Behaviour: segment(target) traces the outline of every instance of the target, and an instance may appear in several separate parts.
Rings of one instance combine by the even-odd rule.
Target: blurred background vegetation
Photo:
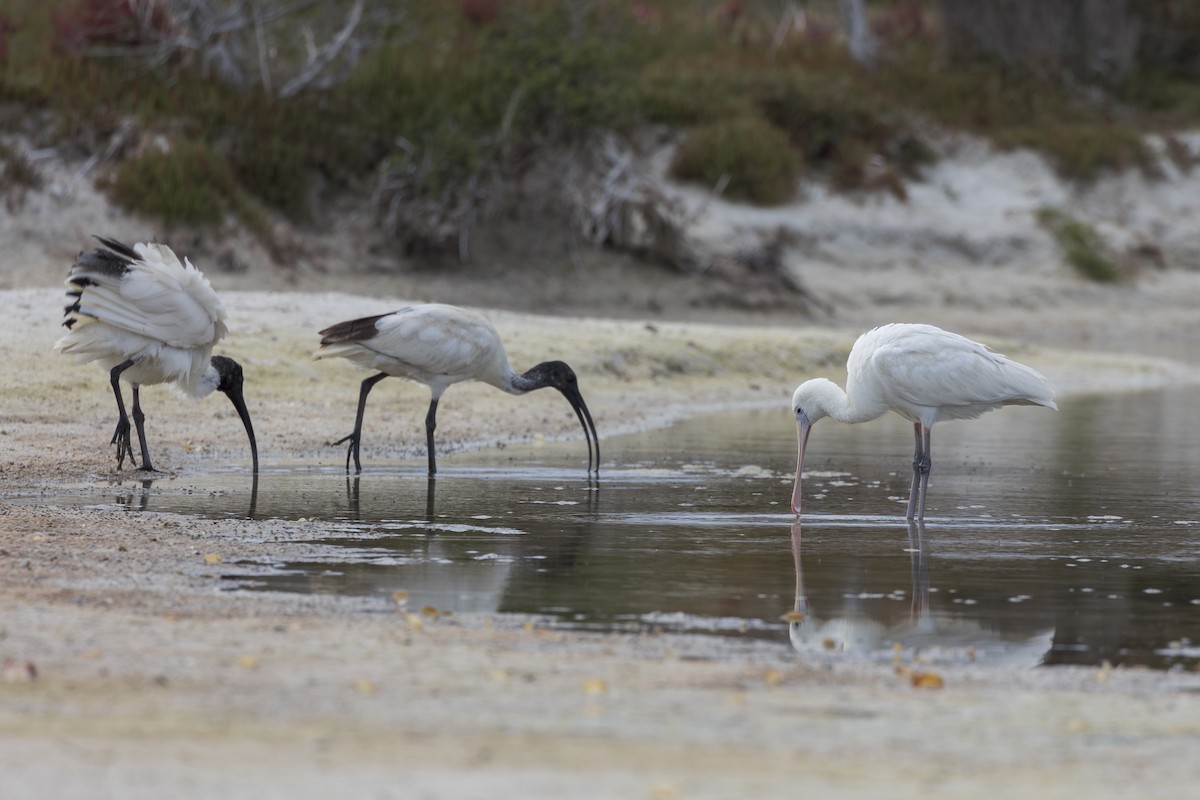
[[[553,154],[599,152],[599,135],[632,140],[640,130],[664,129],[680,140],[671,173],[754,204],[786,203],[803,176],[845,191],[886,191],[903,198],[906,184],[937,156],[930,143],[947,131],[984,136],[998,147],[1038,150],[1066,178],[1086,182],[1111,169],[1154,169],[1142,136],[1160,132],[1183,169],[1191,167],[1188,148],[1171,146],[1170,133],[1200,123],[1200,3],[1182,0],[663,0],[7,0],[0,9],[0,125],[33,145],[103,160],[102,181],[116,203],[172,225],[216,225],[231,214],[253,227],[275,212],[302,224],[337,192],[368,192],[388,232],[407,248],[453,250],[468,227],[523,201],[515,186]],[[17,150],[0,146],[0,167],[7,182],[37,182]],[[613,167],[611,159],[595,164],[601,177]]]

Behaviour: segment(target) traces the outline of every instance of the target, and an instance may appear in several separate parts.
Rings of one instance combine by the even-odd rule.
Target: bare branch
[[[293,96],[301,91],[310,83],[331,63],[337,58],[356,30],[361,20],[365,0],[356,0],[355,4],[348,15],[346,24],[334,39],[314,58],[310,58],[309,63],[301,73],[284,85],[280,91],[280,97],[285,98]]]

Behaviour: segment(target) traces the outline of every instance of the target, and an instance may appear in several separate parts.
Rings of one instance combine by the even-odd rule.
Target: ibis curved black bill
[[[259,470],[258,465],[258,456],[256,440],[250,416],[240,389],[235,392],[230,390],[226,393],[242,421],[248,437],[252,456],[252,471],[257,476]]]
[[[258,474],[258,454],[256,440],[250,416],[244,400],[243,391],[243,373],[240,365],[232,359],[224,356],[213,356],[212,361],[213,367],[218,371],[219,379],[217,389],[228,397],[236,410],[244,425],[250,444],[252,457],[253,473]]]
[[[588,473],[598,475],[600,466],[600,453],[599,438],[590,412],[578,388],[574,386],[568,386],[560,389],[561,392],[571,405],[577,416],[584,431],[587,440],[589,457]]]

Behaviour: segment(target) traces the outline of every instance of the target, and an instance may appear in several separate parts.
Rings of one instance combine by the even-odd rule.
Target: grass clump
[[[1074,218],[1062,211],[1051,208],[1043,208],[1036,213],[1038,221],[1054,238],[1062,251],[1067,262],[1086,278],[1100,283],[1116,283],[1124,279],[1117,264],[1107,253],[1107,246],[1095,228]]]
[[[185,139],[174,143],[168,151],[149,149],[140,155],[121,162],[112,179],[110,188],[113,199],[127,209],[159,220],[169,227],[183,225],[214,227],[220,224],[228,213],[243,210],[245,203],[242,190],[228,162],[205,144]]]
[[[900,115],[868,102],[862,95],[826,81],[809,79],[788,79],[763,91],[759,104],[767,120],[786,132],[791,142],[802,154],[806,165],[821,167],[828,173],[835,188],[847,190],[873,187],[868,162],[881,159],[894,177],[915,178],[921,166],[932,161],[932,152],[916,138],[900,120]]]
[[[691,132],[680,146],[671,168],[673,176],[680,179],[705,184],[711,188],[725,179],[725,196],[735,200],[743,200],[764,205],[780,204],[792,198],[803,164],[801,157],[790,145],[787,135],[759,117],[742,117],[700,127]]]
[[[42,187],[43,179],[37,168],[16,148],[0,142],[0,186],[21,189],[36,189]]]

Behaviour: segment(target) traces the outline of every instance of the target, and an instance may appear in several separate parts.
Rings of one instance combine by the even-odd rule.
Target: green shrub
[[[697,182],[712,187],[724,178],[728,180],[725,190],[726,197],[766,205],[783,203],[792,197],[802,168],[802,159],[790,146],[787,135],[767,122],[758,117],[743,117],[700,127],[689,134],[680,146],[671,168],[673,176],[682,180]]]
[[[169,151],[149,150],[120,164],[112,181],[111,190],[114,201],[126,209],[160,220],[166,225],[216,226],[232,210],[240,210],[243,204],[241,189],[228,162],[219,156],[207,145],[187,140],[181,140],[174,143]]]
[[[11,188],[22,188],[33,189],[40,188],[44,182],[41,174],[35,166],[17,149],[0,142],[0,186]]]
[[[261,140],[240,140],[234,150],[232,160],[237,182],[265,204],[294,217],[301,218],[309,215],[308,198],[309,176],[303,146],[276,135],[265,134]]]
[[[1066,261],[1082,275],[1094,281],[1105,283],[1120,282],[1123,277],[1117,264],[1107,253],[1107,246],[1097,231],[1092,227],[1057,209],[1043,208],[1037,212],[1038,222],[1050,232],[1063,252]]]
[[[1082,124],[1033,125],[996,132],[995,142],[1002,147],[1027,147],[1043,154],[1061,177],[1082,182],[1092,181],[1105,174],[1137,167],[1152,175],[1157,167],[1151,154],[1140,136],[1132,131],[1118,127]]]
[[[807,165],[824,169],[830,174],[834,186],[843,190],[867,187],[865,167],[868,161],[877,155],[886,158],[894,172],[907,177],[915,177],[920,167],[932,160],[932,153],[899,120],[898,116],[874,104],[847,84],[809,78],[791,79],[766,87],[759,103],[766,119],[788,134],[789,140],[802,154]]]

